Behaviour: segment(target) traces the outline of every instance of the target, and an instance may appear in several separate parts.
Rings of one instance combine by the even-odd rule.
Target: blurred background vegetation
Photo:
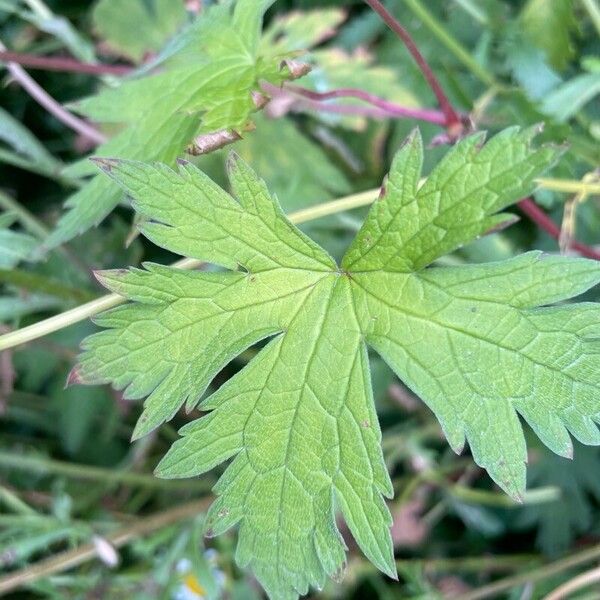
[[[177,429],[195,415],[183,414],[134,445],[128,442],[141,408],[107,387],[63,387],[81,341],[95,327],[87,320],[0,354],[0,591],[12,598],[240,598],[261,598],[257,584],[234,566],[235,533],[204,541],[201,535],[203,516],[220,469],[197,480],[161,481],[151,471],[177,436]],[[457,456],[449,449],[431,412],[373,355],[372,371],[385,455],[397,494],[391,505],[400,582],[386,580],[352,547],[345,579],[313,596],[317,598],[541,598],[558,586],[590,570],[600,557],[600,450],[576,445],[573,462],[553,455],[529,434],[529,494],[521,506],[502,495],[467,455]],[[536,204],[555,224],[555,231],[521,214],[521,221],[444,259],[455,264],[502,259],[532,248],[571,253],[575,238],[591,257],[600,249],[600,203],[597,195],[577,193],[577,182],[600,183],[600,11],[596,0],[389,0],[386,5],[411,34],[456,108],[469,116],[475,128],[493,132],[510,125],[545,124],[543,140],[569,144],[567,152],[550,177],[576,182],[566,193],[549,184],[534,194]],[[44,256],[36,251],[62,212],[62,202],[81,182],[64,174],[63,168],[93,151],[93,142],[65,125],[35,101],[5,60],[0,65],[0,332],[26,326],[103,295],[91,270],[136,265],[145,260],[168,263],[178,258],[133,235],[131,211],[124,202],[100,225]],[[360,100],[332,100],[318,108],[293,95],[283,96],[253,118],[256,128],[234,146],[266,180],[288,212],[378,186],[403,138],[417,123],[432,146],[425,156],[427,172],[447,150],[441,126],[412,119],[365,117]],[[361,89],[406,107],[436,108],[435,98],[403,45],[362,1],[278,0],[266,15],[264,42],[294,51],[314,69],[297,84],[321,92],[348,87]],[[150,59],[211,2],[162,0],[0,0],[0,42],[10,51],[36,56],[69,58],[81,62],[135,67]],[[63,105],[119,83],[114,74],[30,69],[36,84]],[[357,210],[305,224],[306,231],[338,258],[361,223],[365,211]],[[193,159],[223,186],[225,149]],[[220,385],[253,356],[252,349],[224,369],[213,385]],[[355,108],[348,115],[326,108],[340,103]],[[569,597],[600,598],[590,587]],[[598,290],[586,296],[598,301]]]

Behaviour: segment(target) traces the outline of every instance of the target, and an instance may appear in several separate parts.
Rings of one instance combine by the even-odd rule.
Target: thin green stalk
[[[54,296],[61,299],[82,302],[90,301],[96,298],[97,294],[92,293],[83,289],[71,287],[67,285],[63,282],[34,272],[15,269],[0,269],[0,282],[11,284],[26,290]]]
[[[491,87],[499,87],[499,84],[493,76],[480,64],[475,60],[470,52],[445,29],[443,25],[439,22],[419,0],[404,0],[404,2],[410,9],[423,23],[438,40],[453,54],[483,83]]]
[[[39,457],[34,457],[0,450],[0,466],[22,471],[61,475],[72,478],[113,484],[119,483],[170,490],[208,490],[208,485],[198,480],[192,480],[184,481],[159,479],[150,474],[134,473],[122,470],[114,470],[88,465],[70,463]]]
[[[544,598],[544,600],[562,600],[566,598],[570,598],[574,594],[583,588],[591,586],[600,582],[600,567],[595,567],[579,575],[559,586]],[[598,594],[593,592],[593,595],[586,597],[598,599]],[[580,600],[583,600],[584,597],[577,595]]]
[[[123,297],[116,294],[108,294],[72,309],[21,329],[0,336],[0,351],[29,342],[79,322],[118,305],[126,301]],[[298,224],[359,207],[371,204],[378,196],[380,189],[376,188],[311,207],[293,212],[288,216],[291,222]],[[600,184],[587,184],[574,180],[544,179],[535,180],[542,188],[564,192],[585,190],[590,193],[600,193]],[[190,270],[199,267],[203,262],[195,259],[183,259],[172,264],[173,267]]]
[[[446,486],[448,491],[455,498],[468,503],[504,508],[516,508],[526,505],[540,504],[554,502],[560,499],[561,493],[559,488],[551,486],[542,487],[530,490],[526,492],[521,503],[514,500],[504,494],[483,490],[470,488],[459,484]]]
[[[591,20],[599,35],[600,35],[600,8],[596,2],[596,0],[580,0],[587,11]]]
[[[50,20],[53,16],[52,12],[49,9],[44,3],[39,0],[25,0],[31,10],[44,20]]]
[[[485,12],[479,7],[471,0],[455,0],[456,4],[457,4],[466,12],[482,25],[488,25],[489,20]]]
[[[549,190],[566,193],[575,193],[579,194],[583,193],[587,195],[596,194],[600,194],[600,183],[596,183],[576,180],[549,178],[537,178],[536,183],[542,187]]]
[[[45,239],[49,234],[49,229],[31,213],[20,204],[4,193],[0,192],[0,208],[16,214],[21,225],[31,234],[35,237],[41,240]],[[56,250],[79,270],[87,276],[90,271],[65,247],[59,247]]]
[[[485,586],[479,588],[456,597],[456,600],[481,600],[498,597],[502,593],[519,586],[535,583],[561,573],[569,569],[573,568],[600,558],[600,543],[590,548],[567,557],[527,572],[504,578]]]
[[[19,203],[15,201],[7,195],[1,192],[0,193],[0,207],[9,212],[16,214],[20,222],[27,231],[36,237],[43,239],[48,236],[49,230],[37,218],[28,211]]]
[[[7,333],[0,337],[0,351],[34,340],[86,319],[100,312],[116,306],[124,301],[124,298],[115,294],[109,294],[87,303],[34,324],[18,330]]]
[[[380,192],[380,188],[376,188],[367,191],[347,196],[339,199],[302,209],[291,213],[288,217],[292,223],[298,224],[310,221],[326,216],[372,204],[378,196]]]
[[[124,302],[125,298],[116,294],[108,294],[97,299],[24,328],[0,336],[0,351],[34,340],[86,319],[105,310],[112,308]],[[289,215],[290,221],[297,224],[313,220],[325,216],[371,204],[377,197],[380,189],[376,189],[352,195],[336,200],[297,211]],[[195,269],[203,263],[194,259],[184,259],[176,262],[172,266],[183,269]]]
[[[540,556],[536,554],[518,554],[514,555],[464,557],[429,559],[413,559],[397,560],[396,564],[399,569],[410,567],[411,568],[419,567],[424,571],[429,573],[452,572],[452,573],[459,572],[465,573],[472,572],[478,573],[484,571],[489,572],[510,570],[532,564],[532,562],[540,562]]]
[[[2,504],[10,510],[19,515],[28,517],[37,516],[37,512],[22,500],[11,490],[3,486],[0,486],[0,504]]]

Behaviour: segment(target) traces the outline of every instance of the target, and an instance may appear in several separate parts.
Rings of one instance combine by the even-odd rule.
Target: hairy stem
[[[445,117],[445,124],[448,129],[461,127],[461,120],[457,112],[455,111],[433,72],[431,68],[419,50],[408,32],[387,10],[379,0],[364,0],[382,19],[386,24],[402,41],[419,67],[436,98]]]

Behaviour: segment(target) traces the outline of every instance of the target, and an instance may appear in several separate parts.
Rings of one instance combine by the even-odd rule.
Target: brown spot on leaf
[[[118,159],[109,158],[101,157],[91,157],[90,160],[99,168],[104,171],[110,174],[114,167],[118,165]]]

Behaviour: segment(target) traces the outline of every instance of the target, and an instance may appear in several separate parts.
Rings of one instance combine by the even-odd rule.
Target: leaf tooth
[[[112,176],[113,169],[119,166],[123,162],[122,159],[105,157],[90,157],[89,160],[96,165],[99,169]]]
[[[121,287],[121,282],[123,278],[131,272],[127,269],[108,269],[104,270],[94,270],[93,274],[96,280],[104,287],[118,294]]]
[[[81,375],[81,367],[78,362],[70,371],[67,377],[65,382],[64,389],[65,389],[73,385],[85,383]]]

